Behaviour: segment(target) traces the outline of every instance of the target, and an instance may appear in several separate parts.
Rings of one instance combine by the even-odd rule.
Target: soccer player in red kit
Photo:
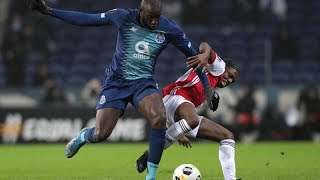
[[[233,133],[216,123],[204,117],[197,114],[196,109],[198,106],[205,102],[206,98],[203,92],[204,91],[198,76],[192,69],[190,69],[176,81],[163,89],[163,99],[166,111],[167,125],[165,149],[172,145],[173,141],[179,141],[179,143],[187,147],[191,145],[189,140],[186,136],[215,141],[220,143],[219,154],[219,158],[224,176],[225,180],[237,180],[236,176],[235,159],[235,143]],[[206,68],[207,73],[206,74],[210,82],[212,88],[218,87],[223,88],[235,82],[235,81],[239,76],[239,70],[235,64],[229,59],[222,60],[211,48],[207,43],[201,43],[200,48],[200,52],[210,52],[209,63]],[[148,150],[137,160],[136,167],[141,174],[146,168],[146,160],[148,156]],[[213,96],[212,100],[213,112],[218,108],[219,96],[217,93]],[[199,60],[195,57],[194,61],[190,61],[191,65]]]

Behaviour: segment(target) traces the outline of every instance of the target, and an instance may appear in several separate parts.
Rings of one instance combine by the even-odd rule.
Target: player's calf
[[[111,135],[112,131],[113,130],[105,129],[95,128],[94,135],[93,134],[94,142],[96,143],[104,141]]]

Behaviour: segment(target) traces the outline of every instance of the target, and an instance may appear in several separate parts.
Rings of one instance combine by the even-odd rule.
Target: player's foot
[[[236,180],[242,180],[242,178],[236,178]]]
[[[136,160],[136,167],[138,172],[141,173],[147,168],[148,152],[148,150],[147,150],[141,155],[143,156],[138,157],[140,158]]]
[[[86,142],[85,140],[81,139],[81,134],[85,132],[88,128],[85,128],[81,130],[76,137],[71,140],[66,146],[65,151],[65,155],[68,159],[69,158],[73,157]]]

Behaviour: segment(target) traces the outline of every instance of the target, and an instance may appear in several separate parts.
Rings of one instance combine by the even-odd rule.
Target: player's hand
[[[192,147],[190,140],[185,136],[184,136],[178,140],[180,146],[181,145],[185,147],[188,148],[190,147],[191,149]]]
[[[34,12],[35,10],[43,14],[52,14],[52,8],[51,8],[47,6],[45,1],[43,0],[31,0],[30,3],[30,7]]]
[[[199,54],[195,56],[189,57],[187,63],[186,62],[188,68],[189,67],[194,67],[194,71],[195,71],[202,66],[206,67],[208,64],[208,60],[210,56],[210,53],[202,53],[200,54]],[[204,72],[206,68],[203,68],[203,72]]]
[[[205,87],[205,94],[206,100],[208,104],[209,107],[213,112],[217,110],[219,103],[220,99],[219,94],[210,87]]]

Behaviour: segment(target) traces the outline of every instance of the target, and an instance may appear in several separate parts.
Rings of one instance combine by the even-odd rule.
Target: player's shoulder
[[[139,10],[137,9],[132,9],[116,8],[117,9],[112,9],[107,12],[111,17],[113,17],[118,24],[118,26],[120,26],[125,23],[128,22],[132,22],[137,23],[137,21],[139,14]]]
[[[137,17],[139,13],[139,10],[135,9],[130,9],[118,8],[114,8],[116,9],[111,9],[107,12],[111,14],[113,13],[117,13],[116,14],[121,16],[124,17]]]
[[[137,9],[124,9],[122,10],[126,11],[127,14],[130,19],[134,20],[138,20],[139,18],[139,10]]]
[[[139,16],[139,10],[137,9],[122,9],[125,11],[131,16],[136,18],[137,17]]]
[[[175,21],[164,16],[161,16],[159,22],[158,29],[162,31],[173,33],[176,33],[181,32],[181,28],[179,26]]]
[[[119,8],[113,8],[115,9],[111,9],[106,12],[112,14],[114,13],[121,14],[125,15],[130,13],[129,12],[127,9]]]
[[[224,61],[225,60],[223,60],[217,55],[213,63],[207,67],[207,68],[211,75],[212,74],[214,76],[218,76],[222,75],[225,71],[226,65]]]

